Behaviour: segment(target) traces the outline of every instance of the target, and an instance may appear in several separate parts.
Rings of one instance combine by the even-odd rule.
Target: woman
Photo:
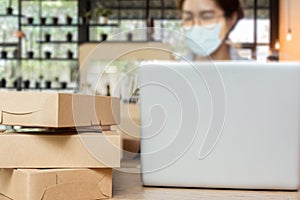
[[[202,60],[210,56],[215,60],[238,60],[242,59],[237,53],[235,49],[226,43],[230,32],[233,30],[238,21],[244,16],[240,1],[238,0],[178,0],[178,6],[182,13],[182,24],[187,44],[189,48],[193,53],[192,58],[194,60]]]

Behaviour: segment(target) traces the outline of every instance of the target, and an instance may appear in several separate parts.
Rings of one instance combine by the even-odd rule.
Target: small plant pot
[[[69,25],[71,25],[73,20],[72,17],[68,16],[66,18],[66,23]]]
[[[41,17],[40,19],[40,23],[43,25],[45,25],[47,20],[47,18],[45,17]]]
[[[33,25],[34,19],[33,17],[32,17],[28,17],[27,19],[27,23],[31,25],[32,23]]]
[[[51,57],[51,52],[50,51],[46,51],[45,53],[45,57],[46,59],[50,59]]]
[[[40,89],[41,85],[40,87],[40,82],[36,81],[35,83],[35,87],[36,89]]]
[[[45,88],[47,89],[51,89],[51,81],[45,81]]]
[[[7,51],[2,50],[1,53],[1,57],[2,59],[6,59],[7,57]]]
[[[107,40],[108,35],[103,33],[101,35],[101,41],[103,41]]]
[[[68,50],[67,53],[67,58],[69,59],[73,59],[73,57],[74,53],[72,51]]]
[[[29,89],[30,87],[30,80],[26,80],[23,82],[24,88],[25,89]]]
[[[5,78],[2,78],[0,81],[0,87],[2,88],[6,88],[6,86],[7,82]]]
[[[32,51],[28,51],[27,54],[27,58],[32,59],[33,59],[34,55],[34,52]]]
[[[22,77],[18,77],[13,83],[15,89],[16,88],[17,91],[21,91],[22,89]]]
[[[69,32],[66,36],[67,41],[70,42],[71,42],[73,37],[72,33]]]
[[[60,85],[61,90],[62,89],[66,89],[67,87],[67,82],[61,82]]]
[[[52,23],[53,25],[57,25],[59,20],[58,17],[52,17]]]
[[[7,7],[6,10],[7,15],[12,15],[13,13],[13,8],[11,7]]]
[[[51,38],[51,35],[47,33],[46,35],[45,33],[45,42],[50,42]]]

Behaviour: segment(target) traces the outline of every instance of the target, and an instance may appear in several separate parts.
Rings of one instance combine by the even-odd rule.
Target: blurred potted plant
[[[69,59],[73,59],[73,55],[74,53],[69,49],[68,48],[67,55],[68,60]]]
[[[40,89],[40,88],[44,87],[44,76],[41,74],[40,74],[38,79],[40,80],[35,82],[35,87],[36,89]]]
[[[52,74],[53,73],[52,68],[50,65],[49,67],[45,68],[46,70],[44,74],[46,75],[44,85],[45,83],[44,87],[47,89],[50,89],[52,85],[52,81],[51,81],[53,77]]]
[[[41,25],[45,25],[47,20],[47,18],[45,17],[40,17],[40,21]]]
[[[1,88],[5,88],[6,87],[6,83],[7,83],[6,79],[3,77],[0,81],[0,86]]]
[[[26,49],[27,55],[28,58],[31,59],[34,57],[34,53],[32,49],[33,45],[32,43],[33,41],[32,32],[30,32],[29,35],[29,40],[27,40],[28,46],[27,45],[28,49]]]
[[[66,24],[71,25],[73,20],[71,16],[70,15],[66,15]]]
[[[5,48],[6,37],[6,33],[4,30],[2,34],[2,39],[3,45],[1,53],[1,58],[6,59],[7,57],[7,52]]]
[[[102,32],[100,36],[101,36],[101,41],[103,41],[107,40],[108,34],[103,32]]]
[[[34,18],[32,17],[27,17],[27,23],[30,25],[32,25],[34,21]]]
[[[59,18],[57,16],[53,16],[52,19],[52,23],[53,25],[57,25],[59,21]]]
[[[7,8],[6,7],[6,11],[7,15],[12,15],[13,14],[12,1],[13,0],[9,0],[9,4]]]
[[[68,32],[66,36],[67,41],[70,42],[72,41],[72,38],[73,36],[71,32]]]
[[[51,51],[47,50],[46,52],[45,50],[45,57],[46,59],[50,59],[51,57],[51,53],[52,55]]]
[[[93,11],[94,17],[97,18],[98,18],[100,24],[107,24],[108,22],[108,17],[112,14],[112,10],[108,8],[105,8],[101,3],[97,3]]]
[[[47,34],[46,32],[44,36],[45,38],[45,42],[50,42],[51,38],[51,34],[47,32]]]

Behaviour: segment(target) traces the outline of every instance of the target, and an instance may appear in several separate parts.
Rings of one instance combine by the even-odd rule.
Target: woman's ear
[[[234,27],[237,21],[238,16],[237,12],[235,12],[230,16],[232,17],[227,18],[227,25],[229,28],[229,30],[227,31],[231,31]]]

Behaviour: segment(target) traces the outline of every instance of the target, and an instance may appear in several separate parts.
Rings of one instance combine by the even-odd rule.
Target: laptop
[[[300,148],[300,63],[267,63],[245,62],[201,62],[195,63],[158,61],[160,62],[145,62],[141,64],[140,73],[141,145],[141,164],[142,182],[146,186],[190,187],[205,188],[262,189],[296,190],[299,188]]]

